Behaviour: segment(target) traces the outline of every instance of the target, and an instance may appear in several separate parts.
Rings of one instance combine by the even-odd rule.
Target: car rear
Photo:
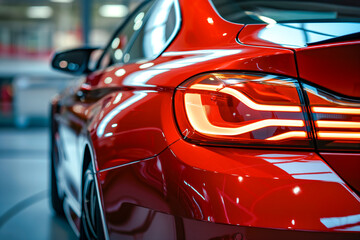
[[[130,113],[126,117],[135,130],[142,129],[141,141],[130,131],[126,132],[129,145],[137,141],[142,143],[144,139],[157,146],[168,146],[157,151],[149,144],[138,144],[136,151],[146,152],[146,158],[132,160],[129,152],[123,151],[121,157],[122,165],[105,168],[106,163],[115,163],[114,159],[105,163],[99,155],[99,177],[110,238],[114,239],[134,235],[145,238],[194,239],[360,239],[359,164],[360,160],[359,117],[360,102],[359,75],[359,43],[353,30],[337,35],[326,33],[319,34],[327,37],[311,43],[303,39],[308,33],[314,33],[314,29],[307,31],[305,25],[312,22],[311,16],[317,16],[316,23],[336,22],[337,1],[333,1],[330,12],[320,10],[322,2],[296,2],[277,1],[282,9],[279,14],[267,0],[259,3],[267,5],[261,9],[273,15],[262,15],[252,7],[260,1],[212,1],[214,8],[204,2],[182,0],[181,4],[182,12],[182,26],[177,37],[160,57],[154,60],[152,66],[142,71],[143,75],[152,76],[142,83],[141,87],[157,86],[145,94],[143,101],[151,102],[150,95],[157,95],[157,107],[136,107],[136,120]],[[278,26],[301,31],[301,44],[295,44],[288,32],[277,32]],[[154,121],[159,137],[152,137],[147,121],[137,121],[151,115],[162,117]],[[295,18],[290,10],[292,6],[303,6],[307,3],[313,11],[296,9]],[[219,6],[232,17],[225,20],[214,14],[215,9],[221,13]],[[345,0],[344,9],[356,15]],[[285,15],[292,19],[276,19],[271,17]],[[260,36],[272,36],[282,41],[274,41]],[[135,84],[130,86],[139,92],[144,91]],[[239,11],[240,20],[233,24]],[[107,149],[103,146],[104,155]]]

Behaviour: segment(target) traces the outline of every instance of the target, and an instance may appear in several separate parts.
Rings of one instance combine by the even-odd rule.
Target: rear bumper
[[[102,191],[103,205],[109,233],[111,239],[117,239],[121,236],[141,234],[146,239],[159,239],[150,234],[162,234],[167,239],[306,239],[318,239],[360,239],[360,199],[316,153],[310,152],[241,149],[198,146],[179,140],[156,157],[136,162],[99,172],[98,177]]]
[[[135,205],[126,203],[122,205],[121,212],[125,213],[122,218],[125,220],[121,225],[113,226],[110,236],[111,239],[164,239],[169,240],[174,239],[183,240],[187,239],[206,240],[275,240],[273,239],[282,240],[345,240],[359,240],[360,233],[352,232],[327,232],[309,231],[287,230],[272,229],[253,227],[236,226],[227,224],[220,224],[180,217],[152,210]]]

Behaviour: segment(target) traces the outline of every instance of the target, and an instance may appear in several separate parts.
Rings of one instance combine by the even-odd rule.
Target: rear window
[[[329,22],[352,21],[360,22],[360,1],[348,0],[312,0],[292,1],[286,0],[275,1],[237,0],[212,0],[213,4],[220,15],[225,19],[231,22],[246,24],[272,23],[287,22]]]

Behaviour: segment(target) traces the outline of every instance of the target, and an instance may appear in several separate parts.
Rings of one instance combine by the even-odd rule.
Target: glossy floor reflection
[[[69,239],[71,240],[76,238],[66,221],[54,215],[50,208],[49,203],[48,178],[49,178],[48,165],[48,133],[47,129],[27,129],[23,130],[15,129],[0,129],[0,239],[10,239],[14,240],[33,239]]]

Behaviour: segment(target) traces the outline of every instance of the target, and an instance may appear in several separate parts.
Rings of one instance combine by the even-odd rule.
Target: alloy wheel
[[[82,224],[83,232],[86,238],[90,240],[96,240],[101,239],[99,236],[99,227],[101,223],[99,216],[99,206],[96,191],[95,181],[91,166],[89,166],[84,175],[83,189],[82,214]]]

